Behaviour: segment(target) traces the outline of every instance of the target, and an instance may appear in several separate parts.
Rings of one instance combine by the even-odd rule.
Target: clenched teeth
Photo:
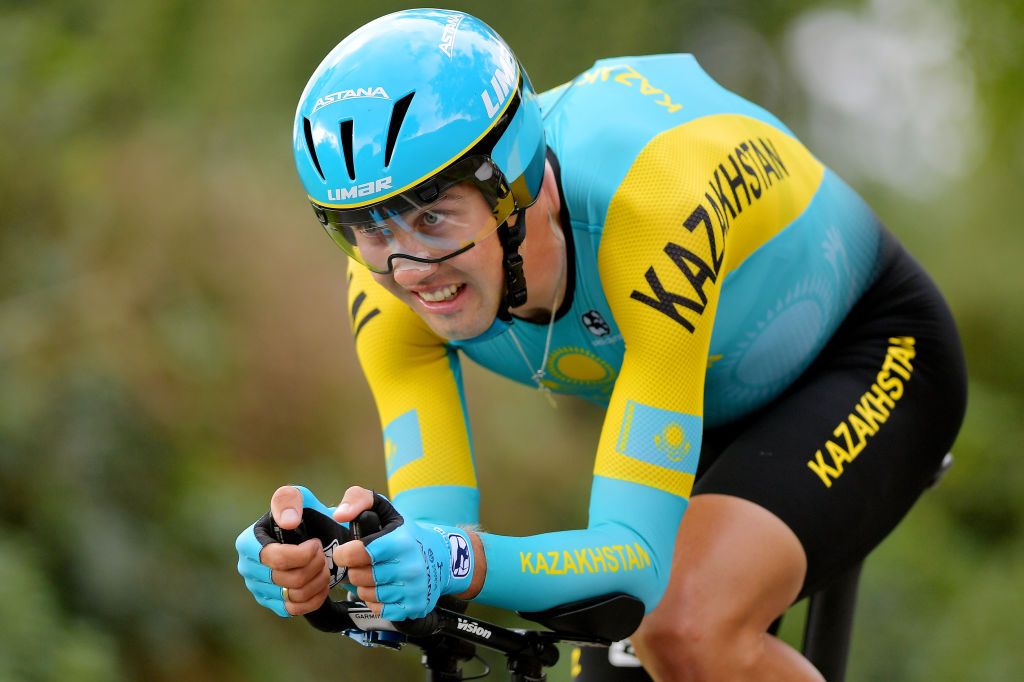
[[[424,291],[417,292],[422,299],[429,302],[439,302],[449,300],[455,296],[461,285],[453,284],[436,290],[432,292]]]

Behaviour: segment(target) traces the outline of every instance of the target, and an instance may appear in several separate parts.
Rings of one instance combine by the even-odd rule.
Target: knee
[[[644,665],[657,680],[688,681],[735,679],[756,679],[756,666],[766,634],[740,620],[705,610],[695,609],[686,613],[651,613],[631,639]]]
[[[695,673],[703,666],[699,656],[705,649],[703,640],[708,634],[690,619],[681,616],[676,617],[657,611],[645,618],[640,628],[632,635],[631,640],[646,669],[659,679],[664,678],[666,671],[674,671],[676,679],[699,679]]]

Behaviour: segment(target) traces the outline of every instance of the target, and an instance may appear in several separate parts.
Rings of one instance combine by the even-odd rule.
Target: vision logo
[[[610,327],[597,310],[590,310],[583,314],[581,318],[583,324],[594,336],[604,336],[610,334]]]
[[[457,629],[477,636],[484,639],[490,639],[492,632],[476,623],[469,621],[460,617],[457,623]]]
[[[659,433],[653,436],[653,440],[656,447],[667,456],[670,461],[679,462],[689,453],[691,446],[686,437],[685,431],[681,425],[677,423],[670,423]]]

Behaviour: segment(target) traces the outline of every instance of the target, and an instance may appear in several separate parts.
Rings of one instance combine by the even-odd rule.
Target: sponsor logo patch
[[[370,98],[391,99],[383,87],[371,87],[343,90],[328,94],[318,99],[311,113],[315,113],[322,108],[332,104],[350,99],[365,98]]]
[[[511,93],[515,91],[517,84],[516,80],[517,68],[514,58],[509,50],[504,48],[499,58],[500,62],[494,72],[490,82],[491,86],[491,91],[485,90],[481,92],[480,96],[486,110],[488,118],[493,119],[501,109]],[[491,99],[492,91],[495,96],[495,101]]]
[[[329,584],[332,588],[345,579],[348,568],[343,566],[341,567],[335,564],[333,557],[334,550],[340,545],[339,541],[335,538],[330,545],[323,547],[323,551],[329,571]]]
[[[610,334],[610,327],[601,315],[597,310],[590,310],[583,314],[581,318],[584,325],[594,336],[604,336]]]
[[[458,578],[463,578],[468,577],[471,571],[471,558],[468,544],[465,538],[458,534],[452,534],[448,535],[448,540],[450,548],[451,564],[451,572],[453,577]]]
[[[449,16],[442,34],[442,38],[438,48],[450,59],[452,59],[456,34],[459,26],[464,17],[461,13]]]
[[[352,199],[377,194],[392,188],[392,176],[378,179],[377,180],[356,185],[346,188],[328,189],[328,201],[339,201]]]
[[[460,617],[457,623],[457,629],[475,635],[484,639],[490,639],[492,632],[476,623],[469,621]]]

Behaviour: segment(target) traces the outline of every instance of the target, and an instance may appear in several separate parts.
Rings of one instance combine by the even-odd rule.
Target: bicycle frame
[[[440,607],[421,619],[391,622],[376,615],[362,602],[326,602],[329,606],[309,621],[318,629],[342,633],[363,645],[398,649],[407,644],[418,646],[423,652],[428,682],[453,682],[465,679],[461,670],[462,663],[476,657],[476,646],[482,646],[505,655],[511,682],[538,682],[546,679],[545,669],[556,664],[559,659],[558,643],[563,642],[586,646],[606,646],[629,635],[638,625],[644,611],[643,603],[629,596],[619,594],[565,605],[541,613],[520,613],[523,617],[544,624],[550,630],[510,629],[479,619],[456,610]]]
[[[407,643],[421,647],[429,681],[445,682],[462,680],[461,663],[475,657],[477,645],[492,649],[505,655],[513,682],[537,682],[547,679],[543,669],[557,664],[559,653],[556,644],[563,641],[584,645],[606,646],[630,635],[639,625],[645,610],[642,602],[626,594],[614,594],[564,605],[542,612],[518,614],[524,618],[544,625],[548,630],[522,630],[505,628],[464,614],[466,603],[450,598],[443,598],[442,604],[455,604],[457,611],[440,606],[423,618],[392,622],[377,616],[362,602],[326,600],[317,610],[304,616],[312,626],[325,632],[342,633],[366,646],[381,646],[396,649]],[[380,521],[373,511],[364,511],[350,526],[356,540],[380,529]],[[282,542],[298,544],[310,537],[303,522],[298,529],[286,531],[275,526],[275,533]],[[317,538],[324,542],[337,538]]]
[[[393,623],[379,619],[357,620],[361,629],[345,631],[346,635],[364,645],[398,648],[407,643],[420,647],[423,652],[428,681],[462,680],[461,664],[475,657],[477,646],[482,646],[506,655],[512,681],[545,680],[544,668],[555,665],[560,657],[556,644],[561,640],[555,633],[530,630],[513,630],[464,614],[438,607],[423,623]],[[357,603],[348,612],[367,608]]]

